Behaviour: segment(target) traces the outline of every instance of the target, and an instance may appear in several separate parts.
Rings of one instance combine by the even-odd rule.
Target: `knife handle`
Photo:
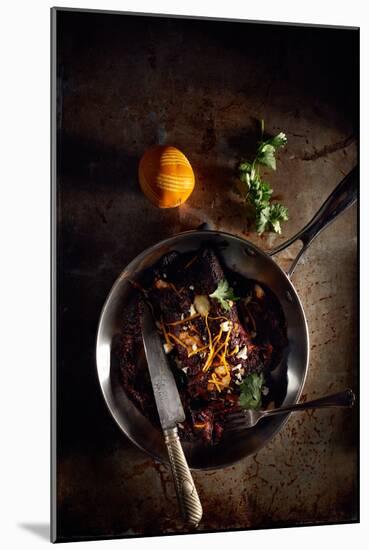
[[[173,428],[164,430],[165,441],[167,448],[172,472],[175,484],[177,496],[183,518],[188,525],[192,527],[197,527],[202,517],[202,506],[189,468],[180,441],[177,428]]]

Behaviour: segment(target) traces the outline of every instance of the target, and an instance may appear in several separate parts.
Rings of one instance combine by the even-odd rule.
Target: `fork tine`
[[[240,416],[236,417],[230,418],[225,421],[225,425],[232,424],[236,425],[237,424],[241,424],[245,423],[246,420],[244,416]]]
[[[225,423],[224,427],[226,432],[231,431],[238,431],[247,430],[254,426],[256,424],[252,421],[253,420],[246,417],[242,417],[244,418],[239,418],[235,420],[230,420],[229,422]]]
[[[241,426],[245,424],[246,423],[247,425],[247,423],[244,418],[240,418],[238,419],[228,420],[228,421],[224,423],[224,427],[237,426]]]
[[[225,426],[225,433],[237,432],[241,432],[250,429],[250,427],[245,424],[235,425],[230,424]]]
[[[254,418],[252,411],[240,409],[230,412],[227,416],[224,427],[226,431],[236,431],[247,430],[255,426],[259,419],[258,417]]]
[[[225,422],[224,427],[226,431],[230,431],[246,429],[250,427],[248,422],[244,415],[240,414],[242,415],[231,415],[233,416],[228,418]]]
[[[242,412],[234,412],[236,413],[231,413],[227,414],[226,419],[225,417],[225,422],[237,420],[245,421],[245,414]]]
[[[245,416],[242,414],[238,414],[240,415],[229,415],[227,419],[225,419],[225,423],[237,423],[241,422],[241,423],[245,421]]]

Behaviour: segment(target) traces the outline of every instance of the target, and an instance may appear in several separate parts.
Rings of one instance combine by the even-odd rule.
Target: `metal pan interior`
[[[269,256],[248,241],[226,233],[214,231],[188,231],[174,236],[161,242],[146,250],[134,259],[123,271],[112,288],[103,308],[99,322],[96,346],[96,357],[98,377],[105,400],[112,415],[124,433],[139,447],[160,461],[167,462],[167,454],[161,431],[150,423],[137,409],[127,397],[117,377],[111,357],[111,346],[114,335],[120,332],[119,320],[133,290],[127,279],[139,279],[141,271],[150,267],[165,254],[174,250],[181,252],[195,251],[205,245],[213,246],[222,257],[226,266],[244,276],[258,280],[268,286],[278,298],[287,321],[288,345],[284,359],[274,372],[275,377],[281,376],[285,380],[287,370],[287,388],[280,404],[291,404],[297,402],[302,390],[307,372],[309,357],[309,342],[307,325],[302,305],[292,284],[286,275]],[[220,443],[215,446],[207,446],[200,442],[192,443],[184,442],[183,446],[189,465],[193,469],[214,469],[224,467],[256,452],[270,441],[273,436],[279,431],[287,419],[288,415],[263,419],[255,428],[236,434],[232,432],[223,436]]]

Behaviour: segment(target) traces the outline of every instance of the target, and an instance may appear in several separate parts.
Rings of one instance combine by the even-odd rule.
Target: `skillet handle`
[[[338,407],[353,407],[355,403],[356,397],[354,393],[351,389],[347,389],[347,390],[303,403],[299,403],[292,405],[278,408],[265,411],[265,416],[272,416],[276,414],[319,408]]]
[[[347,209],[356,202],[357,198],[358,178],[358,169],[356,166],[337,186],[308,224],[295,235],[280,245],[270,251],[268,255],[272,256],[287,248],[293,243],[298,240],[302,241],[303,245],[299,252],[292,263],[287,273],[288,277],[291,277],[300,258],[313,241],[317,235]]]
[[[177,428],[173,428],[164,430],[165,441],[167,448],[171,467],[176,489],[177,498],[179,503],[183,518],[188,526],[193,528],[197,527],[202,517],[202,506],[189,468],[179,438]]]

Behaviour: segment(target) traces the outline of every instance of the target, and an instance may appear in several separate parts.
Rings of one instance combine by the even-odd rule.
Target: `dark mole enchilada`
[[[131,300],[122,315],[121,332],[114,338],[112,355],[121,382],[128,396],[144,415],[155,424],[159,423],[148,370],[144,357],[140,324],[140,312],[142,300],[147,300],[152,306],[167,357],[175,377],[186,415],[185,423],[179,425],[180,436],[185,439],[201,438],[206,444],[216,444],[221,438],[227,413],[239,405],[240,389],[244,380],[251,374],[263,374],[262,407],[278,402],[281,388],[272,375],[273,371],[281,362],[287,343],[286,323],[281,306],[275,296],[268,288],[254,280],[246,279],[222,266],[221,261],[214,250],[205,247],[196,253],[181,254],[173,252],[165,256],[152,268],[144,273],[139,282],[132,282],[134,289]],[[232,287],[235,298],[221,301],[211,295],[224,284]]]

